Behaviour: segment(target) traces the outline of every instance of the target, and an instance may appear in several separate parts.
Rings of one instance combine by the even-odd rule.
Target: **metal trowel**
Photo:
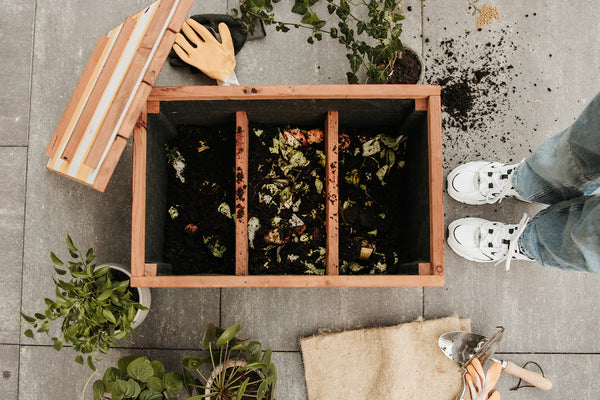
[[[504,327],[498,327],[501,329],[490,338],[469,332],[461,331],[448,332],[441,335],[438,341],[439,346],[446,356],[458,364],[462,367],[466,368],[474,358],[478,358],[482,365],[489,359],[494,362],[500,362],[503,371],[519,378],[543,390],[550,390],[552,386],[552,382],[540,374],[529,370],[524,369],[510,361],[502,360],[497,360],[491,357],[497,345],[501,339],[504,331]]]

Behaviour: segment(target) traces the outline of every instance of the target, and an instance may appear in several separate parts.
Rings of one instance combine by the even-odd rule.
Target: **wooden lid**
[[[45,153],[50,158],[47,169],[68,177],[100,191],[104,191],[146,102],[151,89],[175,41],[175,36],[189,13],[193,0],[158,0],[125,21],[106,35],[100,37],[93,51]]]

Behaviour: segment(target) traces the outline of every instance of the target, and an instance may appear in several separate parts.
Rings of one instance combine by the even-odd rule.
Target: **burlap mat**
[[[462,388],[462,381],[460,367],[445,356],[438,347],[438,338],[443,332],[459,330],[470,331],[470,320],[455,316],[435,320],[414,322],[391,327],[364,329],[315,336],[301,339],[300,343],[305,369],[305,376],[309,400],[376,400],[380,399],[384,400],[455,400]]]

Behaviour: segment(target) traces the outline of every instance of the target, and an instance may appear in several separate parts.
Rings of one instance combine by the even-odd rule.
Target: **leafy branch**
[[[396,0],[326,0],[328,13],[337,17],[339,21],[335,26],[327,26],[327,22],[318,15],[314,7],[320,0],[295,0],[291,12],[302,16],[299,22],[289,22],[276,19],[272,6],[281,0],[242,0],[238,9],[232,9],[233,16],[240,19],[253,34],[257,18],[267,25],[275,25],[276,31],[287,32],[292,28],[301,28],[311,30],[307,42],[312,44],[323,39],[323,35],[327,35],[345,47],[350,68],[347,77],[349,83],[358,83],[358,74],[361,69],[365,70],[368,78],[377,83],[385,83],[399,52],[403,52],[404,48],[400,38],[402,32],[403,8]],[[365,14],[369,17],[363,18],[356,16]]]

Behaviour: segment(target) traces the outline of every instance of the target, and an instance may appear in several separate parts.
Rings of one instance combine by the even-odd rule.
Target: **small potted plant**
[[[96,380],[93,385],[94,400],[110,399],[115,400],[131,399],[150,400],[171,399],[183,390],[183,382],[181,374],[172,371],[166,372],[164,364],[157,360],[150,360],[146,357],[126,356],[119,360],[116,367],[107,368],[101,380]]]
[[[66,342],[78,353],[74,360],[82,365],[86,354],[88,366],[95,371],[94,361],[99,359],[117,340],[126,339],[147,315],[150,304],[150,290],[146,288],[130,288],[129,283],[129,272],[118,265],[107,264],[96,266],[94,252],[91,248],[84,254],[75,247],[71,238],[67,235],[66,242],[72,261],[62,262],[52,251],[50,255],[56,273],[61,276],[69,274],[69,280],[54,279],[56,300],[45,298],[46,308],[43,313],[36,313],[32,316],[21,313],[28,326],[24,333],[26,337],[33,338],[34,332],[47,334],[53,340],[53,347],[60,351]],[[50,324],[56,320],[62,320],[60,336],[50,336]]]
[[[208,351],[209,355],[204,358],[185,356],[182,360],[184,385],[190,396],[189,400],[213,399],[224,400],[273,399],[277,375],[276,368],[271,361],[272,349],[267,349],[263,355],[261,343],[254,341],[247,342],[238,340],[236,337],[241,330],[241,326],[236,324],[224,330],[209,323],[202,340],[201,349]],[[195,371],[199,378],[195,377],[191,371]]]

